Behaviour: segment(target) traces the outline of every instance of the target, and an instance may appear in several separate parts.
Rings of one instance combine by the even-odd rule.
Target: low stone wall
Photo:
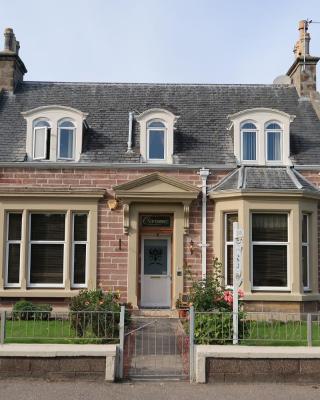
[[[117,357],[117,345],[88,345],[24,344],[6,344],[0,346],[0,378],[15,377],[21,377],[42,378],[52,380],[64,380],[77,379],[114,381],[116,377]]]
[[[320,383],[320,347],[277,347],[267,346],[197,345],[195,351],[195,379],[197,383],[246,382],[290,382],[313,383]]]
[[[208,358],[206,361],[206,379],[208,383],[219,383],[223,382],[227,383],[252,382],[289,382],[312,383],[320,383],[320,360],[316,359],[311,360],[307,359],[236,359],[214,358]]]
[[[65,380],[76,379],[99,380],[105,380],[106,357],[56,357],[52,358],[36,357],[0,357],[0,379],[9,377],[42,378],[52,380]]]

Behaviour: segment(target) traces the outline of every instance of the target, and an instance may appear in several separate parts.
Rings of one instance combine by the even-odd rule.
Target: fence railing
[[[119,332],[120,312],[108,311],[70,311],[64,312],[42,311],[25,311],[21,312],[13,311],[1,311],[0,343],[50,343],[119,343]]]
[[[255,345],[279,345],[314,346],[320,345],[320,313],[289,313],[267,312],[249,312],[243,313],[239,312],[238,335],[238,340],[239,344]],[[195,344],[232,344],[233,336],[233,313],[209,312],[196,312],[194,319],[194,338]]]

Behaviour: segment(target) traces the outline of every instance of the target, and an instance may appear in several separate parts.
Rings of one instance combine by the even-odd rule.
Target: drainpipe
[[[134,112],[129,112],[129,125],[128,132],[127,153],[132,153],[132,128],[133,124]]]
[[[206,278],[207,250],[207,194],[207,180],[209,173],[210,173],[208,169],[202,168],[199,172],[202,182],[201,189],[202,187],[202,225],[201,244],[200,244],[202,256],[201,258],[202,262],[202,279]]]

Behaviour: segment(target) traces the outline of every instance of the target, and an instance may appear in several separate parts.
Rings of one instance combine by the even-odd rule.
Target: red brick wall
[[[114,196],[112,187],[132,180],[155,171],[154,169],[133,170],[125,169],[57,169],[47,170],[41,169],[1,168],[0,173],[0,186],[16,185],[46,187],[63,187],[67,186],[80,187],[99,187],[107,190],[107,196]],[[105,289],[119,290],[124,300],[126,299],[127,279],[128,238],[123,232],[123,213],[121,208],[111,212],[107,207],[105,199],[99,203],[98,229],[97,283]],[[198,200],[194,201],[190,208],[190,234],[184,237],[185,261],[195,274],[201,274],[201,249],[198,245],[201,241],[201,195]],[[207,268],[211,268],[213,255],[213,219],[214,205],[208,201],[207,240],[209,246],[207,250]],[[197,186],[201,185],[201,179],[196,169],[194,170],[179,170],[163,172],[168,175]],[[208,179],[208,185],[215,184],[228,173],[222,170],[221,172],[211,174]],[[194,243],[194,253],[190,255],[189,243],[192,239]],[[119,239],[121,239],[121,250],[119,246]]]

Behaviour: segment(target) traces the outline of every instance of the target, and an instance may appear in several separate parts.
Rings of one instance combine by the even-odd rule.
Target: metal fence
[[[25,311],[21,312],[15,311],[1,311],[0,343],[57,343],[119,343],[119,332],[120,312],[108,311],[70,311],[64,312],[42,311]]]
[[[245,312],[239,313],[238,334],[238,343],[248,345],[271,345],[320,346],[320,313],[295,313],[261,312]],[[232,344],[233,338],[233,313],[209,312],[196,312],[194,322],[194,336],[195,344]]]

